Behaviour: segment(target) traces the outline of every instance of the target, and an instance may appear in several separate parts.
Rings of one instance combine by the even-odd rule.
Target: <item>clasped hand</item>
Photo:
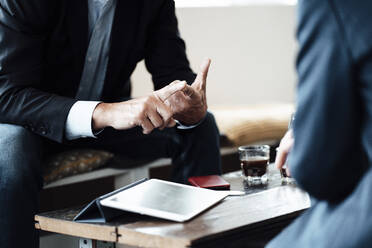
[[[211,59],[207,59],[202,65],[198,74],[194,82],[190,87],[186,82],[175,81],[169,85],[147,96],[133,99],[128,101],[115,103],[100,103],[94,111],[92,123],[93,129],[97,130],[105,127],[110,126],[118,130],[122,130],[132,128],[137,126],[141,126],[144,134],[148,134],[158,127],[161,130],[167,127],[172,127],[176,125],[175,119],[186,125],[191,125],[200,122],[204,117],[207,111],[206,94],[206,81]]]
[[[193,125],[198,123],[203,119],[207,112],[206,87],[208,72],[210,66],[211,60],[207,58],[202,64],[195,80],[190,87],[187,83],[181,91],[176,92],[166,99],[165,103],[171,108],[173,113],[174,113],[173,117],[180,122],[185,125]]]

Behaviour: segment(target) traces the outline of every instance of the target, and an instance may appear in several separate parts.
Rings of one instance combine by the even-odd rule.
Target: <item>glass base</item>
[[[282,185],[295,184],[296,184],[295,180],[293,179],[295,178],[289,177],[282,177],[281,179]]]
[[[252,176],[245,177],[245,179],[249,186],[260,185],[264,185],[268,184],[268,177],[266,173],[265,175],[264,175],[260,177],[256,176],[258,177],[250,177]]]

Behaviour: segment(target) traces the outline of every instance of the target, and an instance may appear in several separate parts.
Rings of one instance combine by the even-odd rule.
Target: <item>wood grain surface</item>
[[[294,185],[281,185],[279,173],[271,166],[269,171],[270,175],[269,185],[250,188],[244,181],[240,172],[226,174],[224,177],[231,185],[232,190],[244,190],[247,194],[243,196],[232,196],[185,223],[177,223],[146,216],[131,213],[123,212],[123,216],[109,223],[103,224],[87,224],[72,222],[73,217],[79,212],[81,208],[70,209],[46,213],[35,216],[36,228],[47,231],[81,237],[120,243],[134,246],[147,247],[203,247],[235,237],[249,237],[249,233],[257,235],[275,229],[282,228],[290,222],[304,210],[310,207],[310,200],[308,195]]]

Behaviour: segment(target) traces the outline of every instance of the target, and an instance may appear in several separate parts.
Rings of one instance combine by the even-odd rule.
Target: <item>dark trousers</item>
[[[106,150],[132,158],[161,158],[168,157],[172,158],[173,169],[172,180],[177,182],[186,183],[188,177],[201,175],[220,174],[221,170],[219,147],[219,133],[213,116],[209,113],[205,119],[198,127],[188,130],[183,130],[172,128],[161,131],[156,130],[149,135],[143,135],[140,128],[123,131],[117,131],[109,128],[105,130],[95,139],[91,138],[75,140],[62,145],[54,143],[34,134],[19,126],[4,124],[0,124],[0,244],[1,248],[20,247],[38,247],[38,235],[34,228],[34,217],[38,209],[38,194],[42,186],[42,164],[44,157],[59,148],[64,149],[70,149],[76,147],[87,147]]]

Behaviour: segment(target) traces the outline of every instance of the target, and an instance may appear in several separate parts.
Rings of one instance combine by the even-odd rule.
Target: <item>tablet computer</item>
[[[215,191],[166,181],[155,179],[150,179],[127,189],[118,192],[104,199],[100,200],[100,204],[104,206],[142,214],[156,217],[179,222],[184,222],[189,220],[210,207],[214,205],[228,196],[228,192]]]

